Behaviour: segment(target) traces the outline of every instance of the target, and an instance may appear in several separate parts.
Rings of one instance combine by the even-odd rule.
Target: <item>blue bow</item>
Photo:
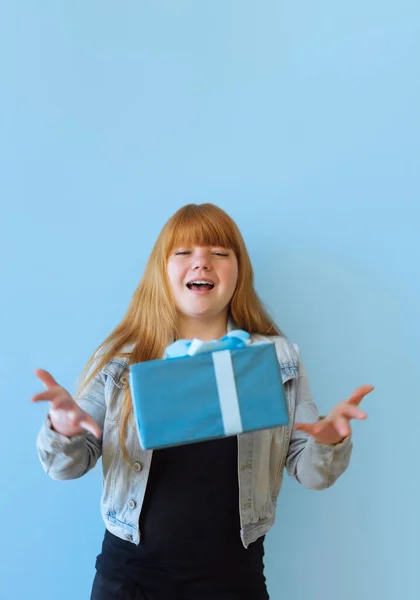
[[[219,340],[203,341],[196,338],[192,340],[181,339],[174,342],[166,348],[164,357],[170,359],[191,356],[202,353],[243,348],[250,344],[250,334],[242,330],[233,330]]]

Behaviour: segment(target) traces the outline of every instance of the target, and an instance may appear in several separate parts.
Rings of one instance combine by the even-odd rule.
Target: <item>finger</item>
[[[366,395],[374,390],[374,387],[370,385],[364,385],[359,387],[351,394],[352,395],[348,398],[347,402],[351,404],[356,406],[360,404],[360,403]]]
[[[339,414],[342,416],[346,417],[348,419],[354,419],[363,420],[367,418],[367,413],[363,411],[359,408],[356,406],[349,404],[345,404],[341,410]]]
[[[102,436],[102,432],[101,430],[95,421],[89,416],[85,416],[79,423],[81,427],[88,431],[97,438],[100,439]]]
[[[348,420],[346,418],[341,416],[337,416],[336,418],[331,421],[331,423],[334,428],[338,434],[344,437],[346,437],[350,435],[350,428]]]
[[[37,394],[31,398],[33,402],[46,401],[51,401],[51,402],[57,399],[57,390],[51,389],[49,389]]]
[[[317,424],[301,423],[297,423],[294,427],[295,430],[298,430],[308,434],[312,436],[317,435],[319,434],[322,428],[321,424],[315,423]]]
[[[45,370],[41,369],[36,369],[34,373],[44,384],[47,388],[50,388],[59,385],[50,373]]]

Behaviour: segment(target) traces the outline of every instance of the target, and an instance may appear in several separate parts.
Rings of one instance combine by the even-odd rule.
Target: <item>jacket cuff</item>
[[[83,442],[85,438],[85,433],[77,434],[76,436],[68,437],[58,432],[53,429],[49,415],[47,415],[45,419],[43,431],[42,431],[45,442],[53,448],[57,450],[62,450],[71,445],[74,446],[79,442]]]

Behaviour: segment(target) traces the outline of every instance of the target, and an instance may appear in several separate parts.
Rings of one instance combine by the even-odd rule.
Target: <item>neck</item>
[[[220,338],[227,334],[227,315],[223,314],[212,318],[207,317],[200,319],[199,317],[195,318],[188,318],[180,315],[178,327],[179,331],[179,339],[190,339],[197,338],[204,341],[208,341]]]

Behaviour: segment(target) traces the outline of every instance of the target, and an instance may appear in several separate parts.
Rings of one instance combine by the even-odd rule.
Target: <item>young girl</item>
[[[350,420],[367,417],[358,406],[372,386],[361,386],[348,399],[337,404],[325,418],[319,418],[296,346],[284,337],[264,309],[253,287],[253,273],[246,247],[237,226],[225,212],[211,204],[184,206],[167,222],[157,240],[125,317],[89,360],[82,376],[82,385],[75,399],[44,369],[35,372],[47,389],[32,400],[50,402],[50,410],[36,442],[43,469],[54,479],[74,479],[90,471],[102,455],[103,483],[101,510],[106,528],[101,554],[97,558],[91,600],[267,600],[264,572],[264,536],[273,524],[284,469],[306,487],[319,490],[332,485],[348,466],[351,451]],[[166,347],[176,339],[216,340],[234,328],[249,331],[252,340],[274,342],[289,408],[290,426],[153,451],[142,451],[134,424],[128,378],[130,364],[162,358]]]

